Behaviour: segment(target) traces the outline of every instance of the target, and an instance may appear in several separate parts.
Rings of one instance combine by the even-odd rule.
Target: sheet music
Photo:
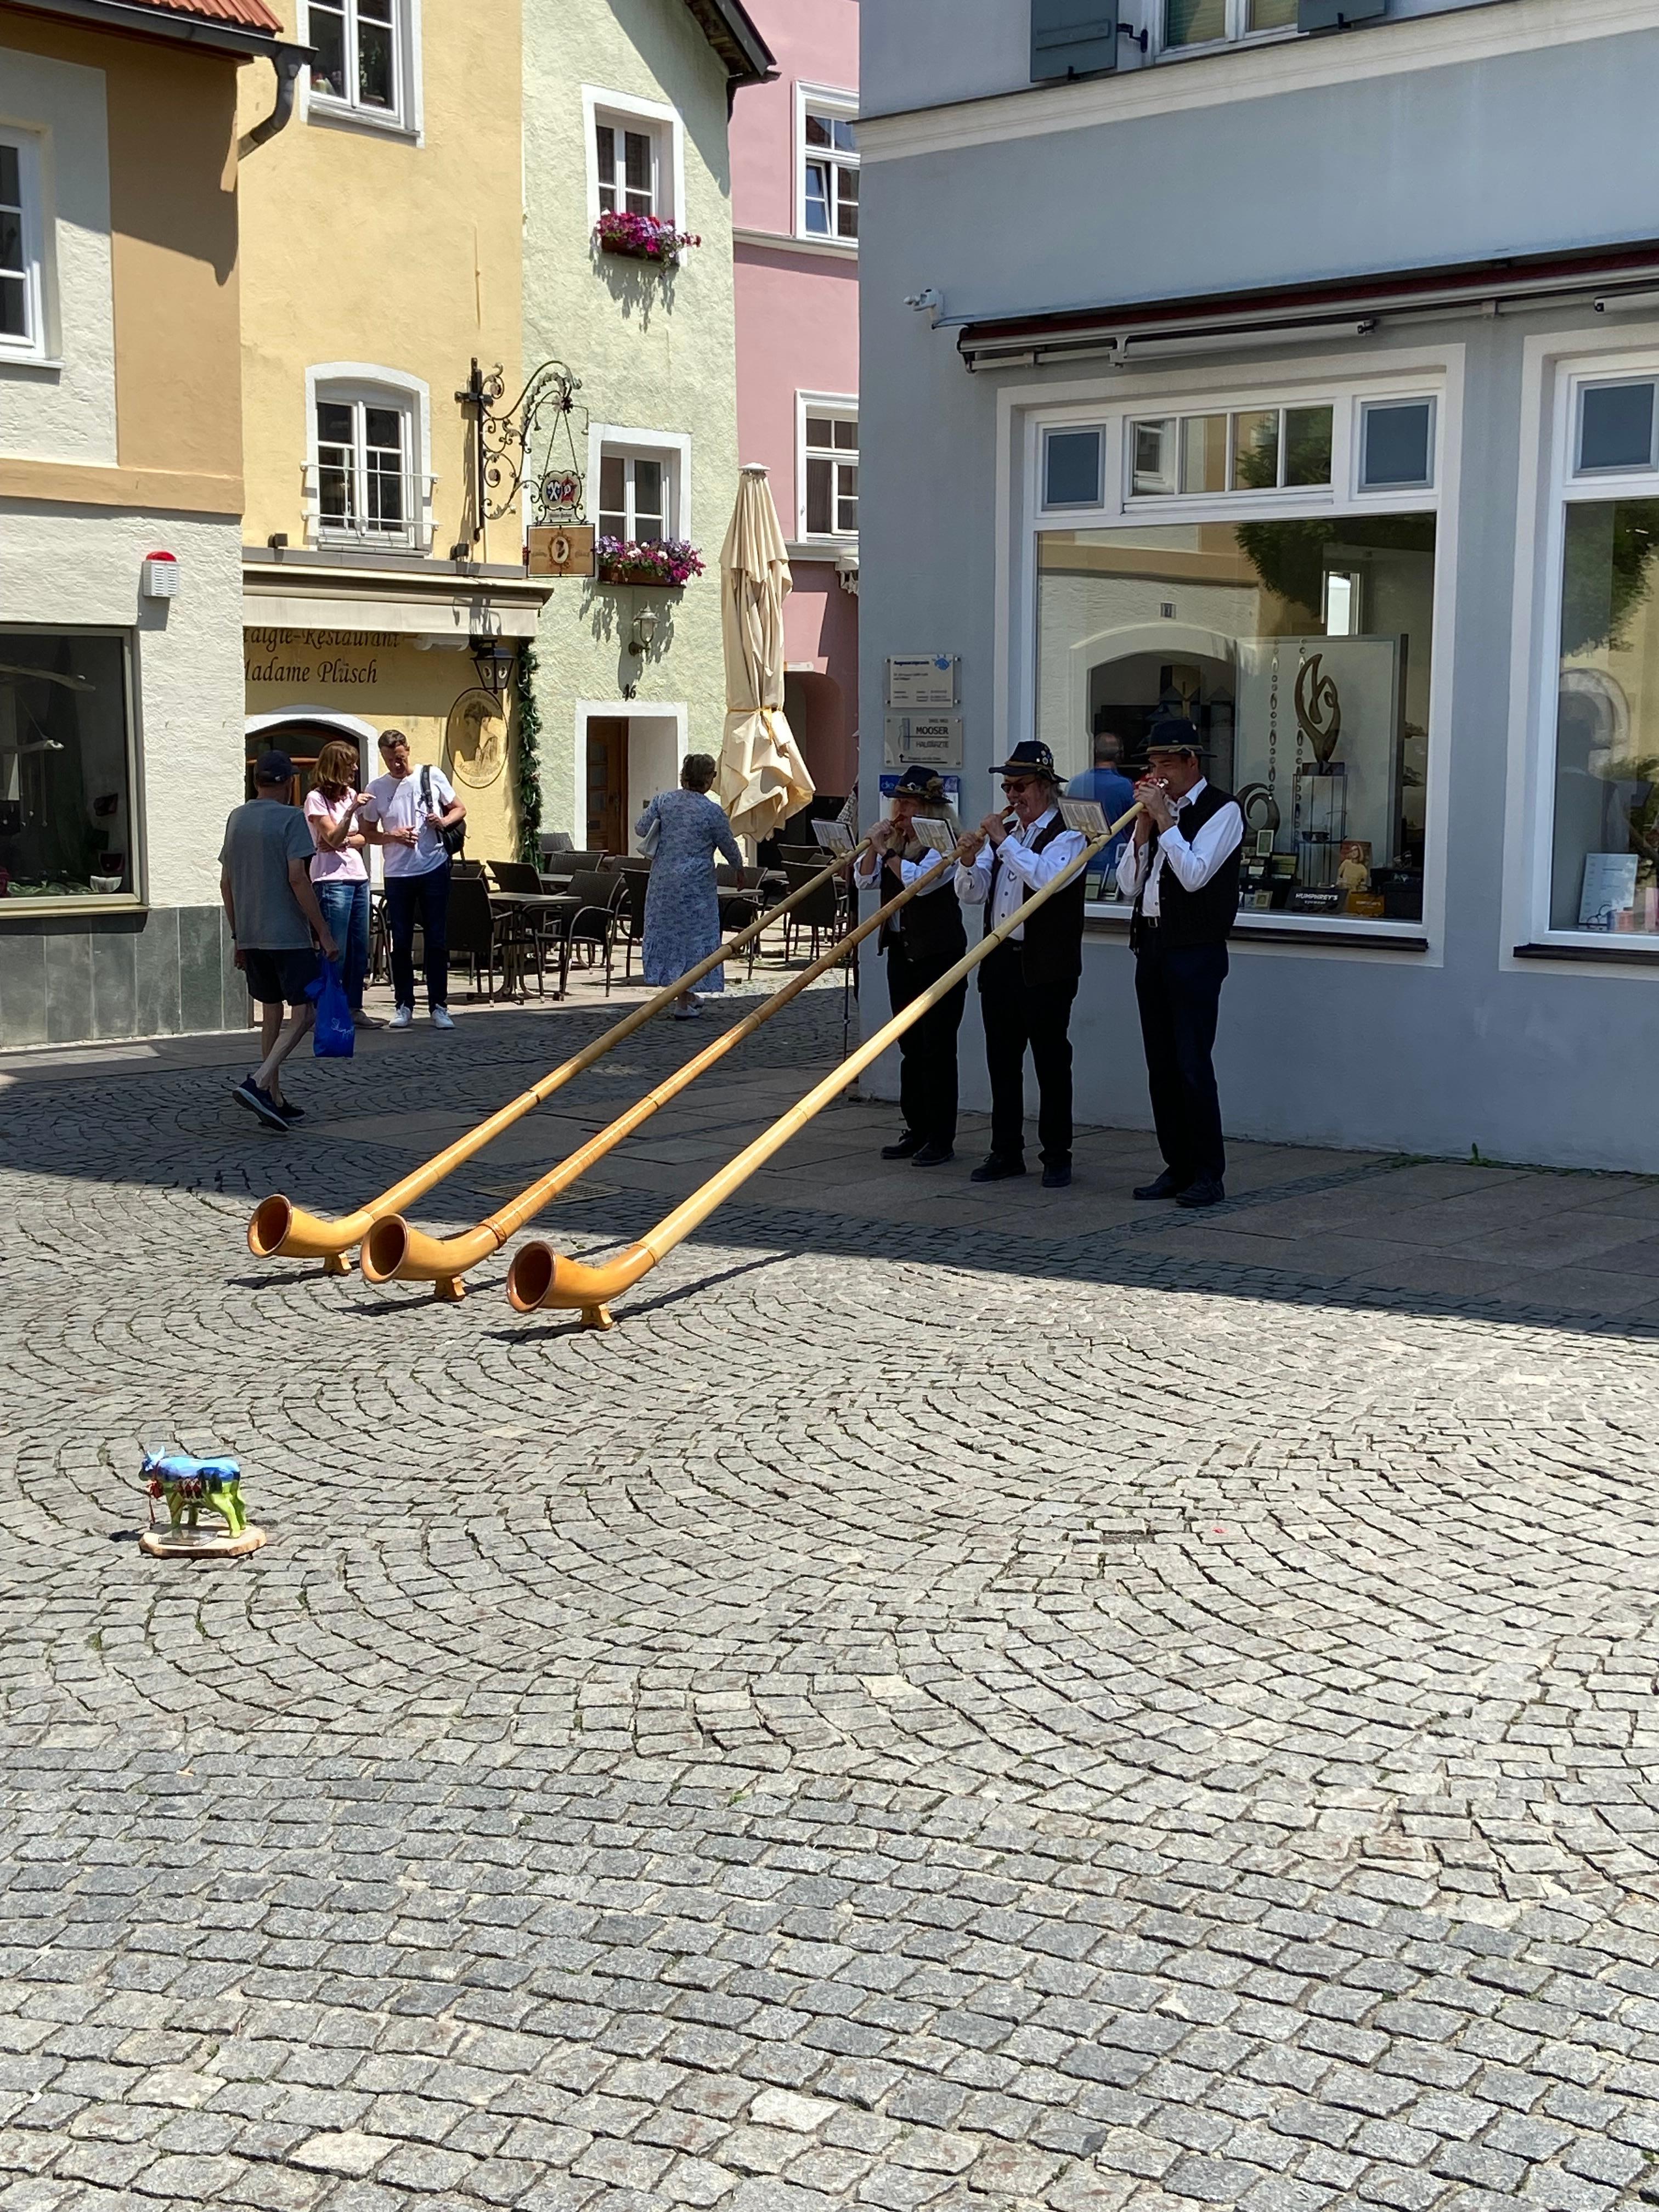
[[[1059,801],[1059,811],[1067,829],[1081,832],[1087,837],[1092,839],[1103,836],[1109,827],[1103,808],[1097,802],[1063,798]]]
[[[815,818],[811,824],[814,836],[822,848],[832,854],[843,855],[853,852],[854,842],[846,824],[839,819],[827,821]]]
[[[935,818],[918,817],[914,818],[909,826],[911,835],[928,850],[945,854],[953,852],[957,841],[947,823]]]

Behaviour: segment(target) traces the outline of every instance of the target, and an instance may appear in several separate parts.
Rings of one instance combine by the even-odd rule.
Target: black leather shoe
[[[950,1163],[955,1158],[953,1147],[930,1139],[911,1155],[911,1164],[921,1169]]]
[[[1025,1175],[1026,1170],[1023,1158],[1001,1156],[993,1153],[978,1167],[971,1171],[970,1181],[976,1182],[988,1182]]]
[[[1178,1194],[1176,1203],[1185,1208],[1200,1208],[1211,1206],[1224,1201],[1225,1195],[1223,1182],[1213,1179],[1201,1178],[1190,1184]]]
[[[880,1157],[884,1160],[897,1160],[908,1158],[923,1147],[925,1140],[921,1136],[907,1129],[896,1142],[882,1148]]]
[[[1046,1189],[1055,1189],[1069,1188],[1072,1182],[1072,1169],[1070,1161],[1045,1164],[1042,1178],[1042,1187]]]
[[[1152,1183],[1133,1188],[1132,1194],[1134,1200],[1146,1201],[1177,1198],[1182,1188],[1171,1171],[1166,1169]]]

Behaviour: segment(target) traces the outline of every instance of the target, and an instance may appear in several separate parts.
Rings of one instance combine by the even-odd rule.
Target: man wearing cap
[[[1069,1018],[1081,973],[1085,884],[1081,872],[979,963],[978,976],[992,1103],[991,1152],[970,1179],[988,1182],[1024,1173],[1024,1066],[1029,1045],[1039,1089],[1038,1133],[1045,1188],[1066,1188],[1072,1182],[1073,1094]],[[985,904],[988,935],[1081,854],[1086,841],[1081,833],[1066,829],[1057,810],[1061,785],[1048,744],[1025,740],[998,769],[1013,824],[999,810],[986,816],[955,876],[957,896],[964,905]]]
[[[280,1066],[311,1025],[314,1008],[311,994],[320,974],[313,939],[331,962],[338,952],[319,906],[309,872],[314,848],[304,816],[288,801],[295,771],[288,754],[272,750],[261,756],[254,767],[255,799],[234,809],[228,818],[221,854],[221,896],[236,949],[235,961],[261,1013],[261,1064],[233,1089],[233,1096],[268,1126],[282,1130],[301,1118],[302,1110],[283,1097]],[[282,1027],[284,1002],[291,1009],[289,1026]]]
[[[890,1005],[896,1015],[964,956],[966,935],[946,854],[922,847],[911,830],[917,816],[944,821],[955,836],[955,823],[942,778],[925,766],[906,769],[892,793],[890,818],[877,823],[871,833],[872,850],[854,870],[859,890],[878,889],[883,904],[920,879],[923,888],[881,928],[878,945],[886,961]],[[965,1005],[965,979],[901,1036],[900,1103],[904,1126],[898,1140],[883,1148],[882,1158],[926,1169],[953,1159],[957,1108],[957,1034]]]
[[[1155,1182],[1133,1190],[1137,1200],[1173,1199],[1187,1208],[1208,1207],[1224,1198],[1224,1148],[1218,1095],[1212,1060],[1221,985],[1228,972],[1227,941],[1237,914],[1243,823],[1237,800],[1206,781],[1199,734],[1185,719],[1165,717],[1153,725],[1147,743],[1148,775],[1134,789],[1145,809],[1118,865],[1121,896],[1133,902],[1130,941],[1136,957],[1136,988],[1155,1127],[1165,1168]]]

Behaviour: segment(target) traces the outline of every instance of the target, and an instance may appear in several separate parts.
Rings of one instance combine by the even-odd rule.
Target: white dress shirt
[[[965,906],[983,904],[990,890],[993,871],[996,870],[996,884],[991,904],[989,927],[996,928],[1025,902],[1031,893],[1051,880],[1084,851],[1087,841],[1081,831],[1063,830],[1038,854],[1030,849],[1035,839],[1058,817],[1058,809],[1051,807],[1030,824],[1012,830],[998,848],[988,840],[973,863],[957,865],[955,880],[957,896]],[[1012,941],[1023,941],[1023,923],[1012,933]]]
[[[914,860],[871,851],[860,859],[854,869],[854,883],[860,891],[868,891],[878,888],[884,860],[889,857],[896,858],[902,888],[908,889],[919,878],[941,868],[949,855],[927,849],[919,860]],[[942,887],[947,878],[941,874],[938,883],[926,885],[917,896],[931,896]]]
[[[1141,893],[1141,913],[1149,921],[1160,915],[1159,885],[1166,865],[1188,892],[1199,891],[1243,841],[1243,813],[1236,801],[1229,800],[1189,839],[1171,830],[1140,847],[1130,841],[1120,855],[1117,870],[1118,886],[1125,899],[1132,901]],[[1207,787],[1202,778],[1186,793],[1170,804],[1176,817],[1194,804]],[[1149,872],[1142,873],[1148,853],[1151,856]]]

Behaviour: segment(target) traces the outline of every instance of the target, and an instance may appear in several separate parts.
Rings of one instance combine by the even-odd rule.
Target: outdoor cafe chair
[[[570,896],[571,911],[564,921],[559,940],[559,996],[566,996],[572,956],[580,948],[590,963],[603,957],[605,993],[608,998],[612,987],[614,951],[621,920],[620,905],[625,894],[626,878],[621,872],[605,872],[595,870],[581,872],[574,878]]]

